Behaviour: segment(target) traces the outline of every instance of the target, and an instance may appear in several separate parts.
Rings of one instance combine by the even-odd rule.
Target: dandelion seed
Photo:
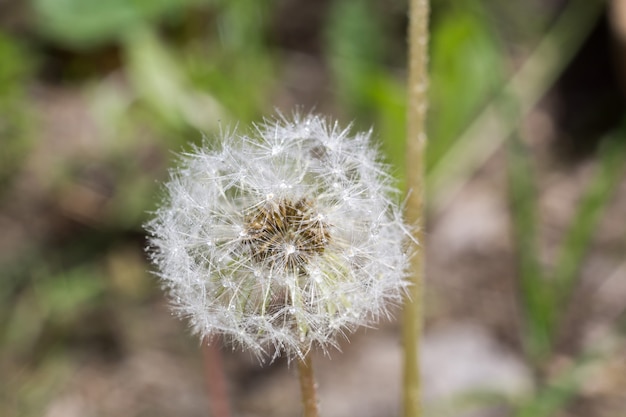
[[[208,142],[182,157],[180,168],[173,170],[166,186],[166,200],[147,227],[151,235],[151,257],[177,314],[188,318],[193,331],[204,338],[217,333],[263,358],[283,355],[302,357],[315,345],[325,348],[336,344],[336,338],[362,325],[371,325],[382,315],[388,315],[387,306],[399,302],[406,286],[408,227],[402,222],[401,209],[397,202],[398,193],[370,141],[370,133],[353,135],[316,115],[296,116],[291,119],[282,118],[257,126],[253,133],[234,133],[220,136],[213,144]]]

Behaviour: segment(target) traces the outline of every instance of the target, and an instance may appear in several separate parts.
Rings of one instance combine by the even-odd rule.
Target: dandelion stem
[[[304,410],[304,417],[319,417],[316,386],[310,352],[308,353],[302,358],[298,358],[298,362],[299,376],[301,388],[302,401]]]
[[[419,250],[415,250],[411,262],[411,285],[405,298],[403,318],[404,360],[404,380],[403,389],[404,405],[403,409],[405,417],[418,417],[422,415],[421,408],[419,354],[419,345],[422,328],[422,305],[424,273],[423,211],[424,203],[424,169],[426,140],[425,125],[427,106],[427,57],[429,0],[409,0],[409,28],[408,41],[409,45],[408,80],[407,148],[407,188],[409,192],[406,209],[406,221],[416,227],[416,237],[420,245]]]
[[[232,415],[228,398],[226,379],[223,368],[223,361],[220,349],[219,344],[214,342],[210,344],[205,340],[202,345],[206,382],[209,402],[210,414],[213,417],[231,417]]]

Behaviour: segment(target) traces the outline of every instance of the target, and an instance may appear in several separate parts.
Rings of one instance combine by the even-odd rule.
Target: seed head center
[[[250,248],[253,259],[274,269],[280,268],[291,271],[302,272],[305,265],[317,254],[322,254],[330,239],[328,224],[324,221],[324,217],[318,214],[309,200],[304,198],[295,201],[288,199],[284,199],[253,207],[247,214],[245,220],[245,225],[242,235],[243,242]]]

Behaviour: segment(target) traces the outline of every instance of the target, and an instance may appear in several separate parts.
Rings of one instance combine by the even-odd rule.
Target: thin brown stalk
[[[319,417],[317,395],[317,389],[314,377],[312,362],[310,354],[306,354],[303,358],[298,358],[298,366],[302,400],[304,412],[304,417]]]
[[[231,417],[232,413],[230,407],[226,378],[223,367],[223,359],[219,344],[214,340],[209,344],[206,340],[202,345],[206,382],[209,402],[209,409],[211,417]]]
[[[414,252],[411,263],[411,285],[404,304],[403,319],[404,362],[403,409],[405,417],[418,417],[422,415],[420,370],[419,363],[419,347],[422,329],[422,306],[424,274],[424,241],[423,237],[424,217],[424,174],[426,138],[425,123],[427,108],[427,57],[429,0],[409,0],[409,27],[408,42],[409,46],[408,79],[407,149],[407,187],[409,191],[406,209],[407,222],[416,228],[415,236],[420,246]]]

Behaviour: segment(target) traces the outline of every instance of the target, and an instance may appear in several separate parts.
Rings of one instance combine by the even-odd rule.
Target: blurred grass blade
[[[510,140],[508,156],[510,199],[515,239],[517,246],[521,304],[524,317],[525,334],[524,341],[528,356],[535,365],[539,364],[550,354],[554,316],[554,304],[549,286],[546,281],[538,258],[536,204],[537,198],[528,151],[516,135]]]
[[[384,46],[384,33],[372,8],[373,4],[368,0],[347,0],[332,3],[329,13],[329,21],[325,34],[328,53],[339,98],[350,109],[360,117],[370,116],[373,109],[372,97],[370,95],[372,77],[377,73],[382,71],[382,62]]]
[[[429,92],[431,117],[428,122],[429,144],[427,152],[426,170],[430,171],[443,157],[481,109],[504,84],[507,74],[504,67],[504,46],[500,44],[500,38],[494,25],[494,20],[488,17],[487,5],[480,1],[463,1],[450,4],[447,11],[437,18],[432,33],[432,48],[430,68],[431,75]]]
[[[182,103],[185,99],[186,89],[184,76],[174,57],[169,52],[153,31],[148,26],[132,30],[124,40],[124,46],[127,69],[129,77],[138,94],[145,99],[148,104],[166,124],[178,128],[184,127],[184,118],[182,112]]]
[[[34,71],[35,63],[31,51],[18,39],[4,33],[0,29],[0,140],[2,147],[0,154],[0,197],[10,190],[9,183],[19,173],[30,148],[33,143],[32,136],[35,130],[32,115],[32,106],[29,102],[27,92],[29,78]]]
[[[128,75],[137,94],[157,115],[159,121],[164,122],[165,126],[181,131],[190,126],[202,131],[211,129],[215,126],[223,111],[220,104],[212,96],[193,89],[188,76],[174,54],[157,35],[154,30],[148,27],[138,27],[126,36],[123,43]]]
[[[526,329],[525,343],[528,354],[535,366],[540,366],[550,355],[556,326],[559,318],[559,313],[564,310],[577,279],[587,249],[603,210],[612,195],[626,169],[626,145],[623,132],[621,128],[619,133],[605,139],[599,152],[598,170],[581,200],[578,210],[564,239],[554,273],[547,279],[539,262],[537,243],[536,197],[528,152],[518,138],[514,135],[509,148],[509,177],[513,223],[517,245],[520,276],[521,301]]]
[[[522,406],[515,415],[515,417],[549,417],[553,416],[575,397],[580,387],[580,383],[575,377],[575,371],[571,371],[552,384],[547,386],[533,397],[532,401]]]
[[[561,411],[579,395],[589,369],[600,358],[595,352],[586,352],[576,359],[574,363],[546,384],[540,388],[538,392],[526,401],[518,406],[516,411],[513,417],[549,417],[556,416]]]
[[[346,0],[331,3],[329,10],[329,21],[324,30],[325,46],[331,67],[337,98],[350,115],[355,118],[356,128],[369,129],[375,124],[377,134],[380,138],[386,155],[397,170],[396,177],[401,183],[404,179],[405,163],[406,85],[385,67],[392,41],[378,11],[376,2],[371,0]]]
[[[577,281],[585,253],[593,236],[602,213],[618,185],[626,169],[626,123],[619,131],[603,140],[598,153],[598,164],[597,171],[581,200],[574,218],[561,246],[560,253],[553,277],[556,286],[557,302],[561,308],[566,303]]]
[[[604,7],[604,2],[599,0],[575,0],[570,2],[552,27],[529,58],[496,98],[491,102],[457,140],[454,145],[439,162],[428,173],[428,184],[429,200],[433,209],[439,210],[446,206],[462,186],[471,172],[484,163],[516,128],[519,119],[512,119],[502,116],[501,107],[511,96],[518,104],[521,118],[527,114],[554,82],[586,38]]]

